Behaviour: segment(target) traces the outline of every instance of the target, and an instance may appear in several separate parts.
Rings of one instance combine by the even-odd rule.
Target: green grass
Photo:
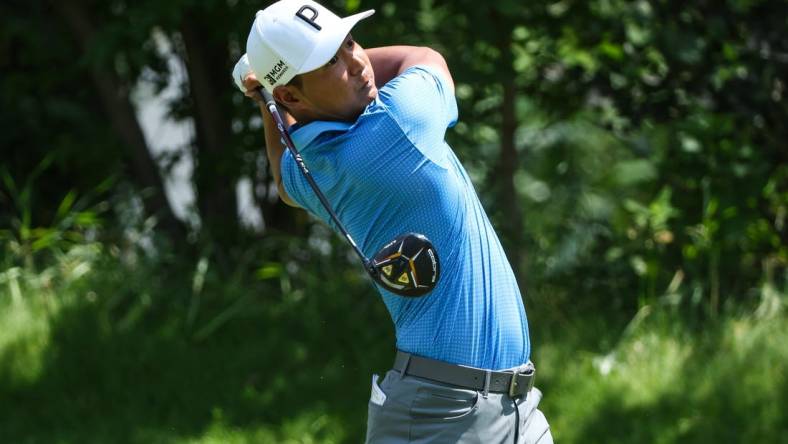
[[[387,313],[364,281],[331,258],[313,258],[314,269],[301,271],[299,279],[275,272],[219,278],[208,267],[129,256],[99,245],[85,245],[58,257],[44,270],[9,268],[0,274],[0,443],[354,443],[363,440],[370,373],[387,369],[393,352],[393,335]],[[788,334],[783,295],[767,288],[760,312],[725,316],[690,329],[673,307],[645,308],[629,324],[580,314],[557,317],[537,307],[529,307],[539,386],[545,395],[541,406],[551,423],[557,443],[697,443],[742,442],[788,443],[788,388],[786,373]]]
[[[578,352],[559,342],[549,342],[540,348],[542,381],[546,394],[543,406],[550,416],[555,435],[561,442],[637,443],[670,443],[755,442],[788,443],[788,387],[785,374],[788,361],[788,327],[784,314],[765,319],[750,316],[728,317],[698,331],[687,331],[672,317],[664,313],[654,313],[607,353]]]

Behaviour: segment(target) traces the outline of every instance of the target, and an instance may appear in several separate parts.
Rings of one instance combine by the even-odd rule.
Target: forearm
[[[255,101],[259,107],[263,121],[265,145],[269,168],[277,187],[277,191],[282,201],[291,206],[298,206],[287,194],[284,189],[281,173],[281,159],[286,147],[282,144],[280,134],[272,117],[266,106],[262,91],[262,87],[249,65],[248,57],[245,53],[234,66],[232,76],[239,89],[248,97]],[[289,113],[279,109],[279,114],[288,127],[296,122]]]
[[[286,193],[282,182],[281,171],[281,160],[283,152],[286,148],[281,141],[281,136],[272,117],[266,108],[265,104],[261,102],[260,108],[263,119],[266,147],[266,153],[270,170],[277,187],[278,193],[281,199],[287,204],[291,206],[299,206]],[[293,124],[294,120],[287,113],[280,110],[280,114],[288,126]]]
[[[377,87],[380,88],[394,78],[412,66],[420,64],[428,65],[436,68],[445,74],[445,75],[453,87],[453,81],[446,63],[442,56],[438,52],[427,47],[401,46],[388,46],[382,47],[365,49],[375,75],[375,82]]]

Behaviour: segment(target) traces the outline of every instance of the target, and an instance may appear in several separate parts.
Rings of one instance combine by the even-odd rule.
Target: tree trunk
[[[515,183],[515,175],[519,166],[518,154],[516,148],[515,134],[517,127],[516,105],[517,95],[516,73],[513,66],[514,56],[512,52],[512,35],[515,23],[502,14],[498,7],[490,5],[488,11],[490,21],[497,24],[495,45],[499,50],[501,63],[497,68],[497,80],[502,88],[500,140],[500,153],[490,180],[498,208],[499,235],[511,266],[521,286],[523,285],[522,262],[523,257],[522,248],[524,244],[523,227],[523,218]]]
[[[516,274],[520,277],[521,259],[521,248],[523,244],[523,218],[515,183],[515,176],[519,163],[515,140],[515,134],[517,126],[515,105],[517,90],[514,77],[512,76],[503,81],[503,94],[501,110],[502,114],[500,156],[498,160],[498,203],[503,206],[504,217],[502,218],[505,243],[509,244],[506,249],[508,258]]]
[[[93,82],[113,127],[127,148],[130,169],[132,173],[130,179],[144,189],[152,190],[152,194],[142,199],[147,214],[157,215],[159,222],[159,226],[179,243],[185,239],[185,226],[175,217],[167,199],[157,163],[152,157],[133,106],[129,99],[128,88],[113,70],[102,69],[94,63],[90,68]],[[54,1],[52,5],[65,22],[77,40],[83,51],[89,50],[94,43],[96,28],[83,4],[77,1]]]
[[[227,47],[208,42],[200,36],[209,34],[210,24],[200,16],[188,14],[184,17],[181,29],[183,41],[182,55],[187,67],[196,133],[195,168],[195,183],[197,194],[197,203],[205,235],[220,245],[233,245],[239,233],[238,206],[234,187],[238,179],[237,157],[230,143],[231,127],[229,104],[221,100],[232,88],[229,71],[225,64],[229,57]]]

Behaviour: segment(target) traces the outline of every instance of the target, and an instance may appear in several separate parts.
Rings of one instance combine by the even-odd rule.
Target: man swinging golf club
[[[452,78],[443,56],[426,47],[389,46],[364,50],[349,34],[355,23],[374,14],[371,10],[342,19],[312,0],[282,0],[257,13],[247,41],[247,51],[232,73],[239,88],[261,104],[269,164],[281,198],[290,205],[302,207],[330,225],[348,240],[372,277],[394,323],[398,347],[393,366],[381,381],[373,375],[366,439],[367,443],[553,443],[548,424],[537,407],[542,394],[533,386],[534,376],[526,316],[518,287],[506,256],[464,169],[444,138],[446,130],[457,122],[457,109]]]

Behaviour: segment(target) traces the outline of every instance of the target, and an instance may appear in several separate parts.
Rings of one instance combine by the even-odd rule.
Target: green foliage
[[[695,331],[678,322],[675,311],[668,306],[644,306],[625,328],[616,344],[608,349],[588,349],[584,338],[590,325],[585,322],[547,338],[539,352],[545,374],[541,383],[547,394],[543,408],[558,415],[551,423],[555,436],[563,442],[594,442],[617,443],[646,442],[662,443],[679,442],[784,442],[788,437],[783,399],[787,392],[784,361],[786,356],[785,296],[764,290],[760,303],[777,307],[768,314],[729,315],[699,331]]]
[[[0,7],[0,147],[0,436],[24,442],[357,442],[363,434],[368,375],[390,365],[391,321],[340,240],[323,226],[272,200],[261,144],[259,113],[233,87],[227,75],[243,48],[251,17],[263,4],[243,1],[4,2]],[[522,279],[545,405],[557,439],[563,442],[786,442],[785,299],[788,283],[788,159],[787,155],[788,3],[770,0],[707,2],[592,0],[471,2],[334,0],[327,3],[340,13],[375,8],[378,14],[353,30],[357,41],[368,47],[392,44],[430,45],[444,54],[455,80],[461,120],[446,136],[464,163]],[[146,141],[135,138],[134,91],[140,83],[179,91],[168,103],[169,116],[194,126],[194,138],[174,156],[192,159],[197,201],[189,220],[202,220],[189,232],[165,228],[159,180],[170,171],[152,163]],[[233,186],[238,177],[251,177],[266,227],[263,233],[237,233]]]
[[[378,345],[393,341],[385,310],[369,293],[369,285],[343,254],[314,253],[312,257],[302,257],[303,245],[292,245],[280,264],[292,273],[261,276],[255,272],[254,259],[274,246],[275,240],[265,242],[235,261],[240,266],[230,279],[220,275],[205,258],[192,265],[168,255],[161,245],[153,256],[140,247],[92,243],[73,246],[41,269],[14,267],[0,271],[0,371],[0,426],[5,440],[35,442],[347,442],[348,437],[363,433],[363,416],[357,412],[368,387],[354,383],[367,380],[374,367],[381,368],[388,364],[389,350]],[[308,263],[309,270],[294,272]],[[47,409],[36,407],[45,399]],[[368,321],[382,328],[369,328]],[[293,396],[296,386],[302,395]],[[350,317],[357,322],[342,323]]]
[[[354,30],[357,40],[368,47],[394,43],[432,45],[444,54],[455,77],[461,120],[447,136],[467,167],[517,268],[538,288],[580,273],[587,277],[572,291],[625,294],[617,305],[631,309],[660,293],[679,271],[685,276],[680,292],[701,295],[702,312],[713,315],[723,308],[722,294],[737,295],[736,305],[764,279],[763,259],[772,258],[782,271],[787,263],[786,211],[785,92],[787,42],[783,32],[788,11],[783,1],[729,2],[716,8],[699,2],[598,0],[587,2],[444,2],[333,1],[329,4],[340,12],[376,8],[377,15]],[[231,182],[240,177],[252,177],[267,227],[299,236],[307,231],[305,219],[269,200],[268,178],[260,153],[259,114],[232,87],[226,75],[242,48],[251,15],[261,5],[247,2],[76,2],[71,5],[94,26],[95,37],[83,42],[64,13],[45,14],[46,6],[34,1],[29,16],[15,3],[3,6],[4,65],[2,123],[15,131],[3,132],[3,144],[15,149],[7,167],[19,181],[34,172],[45,152],[53,159],[47,181],[36,190],[35,220],[50,220],[70,189],[81,197],[102,186],[104,171],[122,183],[152,186],[115,148],[121,128],[107,126],[107,107],[92,94],[95,67],[116,77],[126,96],[138,82],[152,83],[159,90],[170,82],[183,93],[170,101],[170,115],[196,124],[194,142],[178,156],[194,155],[198,199],[193,220],[205,219],[190,239],[202,239],[215,260],[246,244],[249,237],[234,235],[237,219],[216,214],[235,211]],[[29,30],[45,27],[59,33],[54,47]],[[659,228],[647,213],[661,208],[672,209]],[[187,63],[185,76],[170,71],[172,56]],[[51,65],[66,67],[55,76],[48,74]],[[208,133],[220,141],[221,149],[208,143]],[[112,212],[104,217],[122,223],[122,216]],[[503,149],[512,141],[514,152]]]
[[[34,193],[37,184],[52,162],[53,156],[48,156],[43,159],[22,184],[18,184],[8,169],[0,164],[0,179],[2,183],[0,190],[0,202],[8,203],[9,213],[0,214],[0,225],[10,228],[0,230],[0,240],[4,248],[0,252],[2,263],[7,266],[15,262],[22,262],[28,267],[32,267],[34,258],[45,251],[53,255],[62,255],[73,246],[85,243],[90,235],[101,227],[100,214],[107,210],[107,202],[93,203],[95,196],[104,192],[114,182],[110,177],[90,193],[83,197],[79,197],[75,190],[68,191],[57,206],[51,220],[46,223],[34,220],[32,216],[42,214],[35,211]]]
[[[339,243],[331,243],[329,252],[294,245],[279,265],[289,273],[259,273],[249,260],[231,280],[220,277],[206,260],[190,263],[170,259],[164,250],[154,257],[137,248],[89,243],[73,247],[42,269],[10,268],[0,272],[0,428],[10,442],[116,443],[350,443],[363,439],[369,376],[390,366],[392,335],[387,313],[373,296],[364,277],[348,265]],[[785,395],[786,287],[763,287],[758,311],[750,314],[729,314],[699,331],[687,327],[670,301],[642,308],[627,324],[578,313],[559,314],[540,306],[530,309],[543,403],[556,439],[562,442],[749,442],[781,442],[786,439]],[[252,257],[274,245],[264,244]],[[270,262],[264,270],[279,268]]]

